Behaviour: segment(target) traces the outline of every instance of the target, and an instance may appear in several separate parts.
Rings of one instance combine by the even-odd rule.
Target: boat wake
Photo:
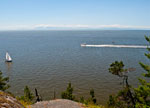
[[[117,48],[147,48],[149,46],[136,45],[113,45],[109,44],[95,45],[85,44],[81,44],[81,47],[104,47]]]

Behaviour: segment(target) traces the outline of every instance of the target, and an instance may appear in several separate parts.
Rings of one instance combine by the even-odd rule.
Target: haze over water
[[[116,60],[122,60],[127,68],[133,67],[136,68],[136,71],[129,73],[129,82],[136,86],[138,82],[136,77],[140,77],[142,72],[144,71],[139,64],[139,60],[145,63],[149,63],[147,59],[144,55],[147,49],[131,48],[86,48],[80,47],[80,43],[95,44],[112,44],[112,42],[117,45],[146,45],[147,43],[145,40],[144,35],[150,35],[150,31],[142,30],[128,30],[117,30],[111,31],[107,30],[101,31],[91,31],[0,31],[0,69],[5,75],[10,77],[10,83],[11,87],[9,90],[16,95],[22,95],[23,93],[24,86],[28,85],[34,93],[34,88],[37,88],[40,94],[44,100],[52,99],[54,90],[55,88],[57,98],[60,98],[61,92],[65,90],[68,82],[71,82],[74,88],[74,93],[78,99],[80,96],[89,97],[89,92],[92,87],[95,91],[96,98],[98,99],[98,103],[104,104],[108,98],[109,95],[116,93],[122,86],[119,84],[122,80],[108,72],[109,65]],[[13,60],[12,64],[5,63],[5,54],[7,50]]]

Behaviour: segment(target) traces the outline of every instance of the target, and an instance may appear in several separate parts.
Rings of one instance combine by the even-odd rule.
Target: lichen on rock
[[[9,94],[4,92],[0,91],[0,108],[25,108],[16,98]]]

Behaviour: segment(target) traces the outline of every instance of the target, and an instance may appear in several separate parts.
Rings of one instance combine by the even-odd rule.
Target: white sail
[[[7,51],[6,53],[6,61],[12,61],[12,59],[8,53]]]

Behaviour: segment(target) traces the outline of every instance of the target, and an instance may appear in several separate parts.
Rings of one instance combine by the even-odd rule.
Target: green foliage
[[[96,101],[97,101],[95,97],[95,94],[94,89],[91,89],[90,92],[90,96],[91,96],[88,100],[84,99],[83,95],[81,98],[80,96],[80,101],[78,101],[86,105],[96,105]]]
[[[94,89],[91,89],[90,92],[91,97],[91,101],[95,104],[96,104],[96,100],[95,96]]]
[[[9,80],[9,77],[4,77],[2,76],[2,72],[0,70],[0,90],[4,91],[10,87],[8,84]]]
[[[84,99],[83,95],[81,98],[80,96],[80,101],[78,102],[84,103],[82,104],[88,105],[89,103],[90,102],[85,99]]]
[[[78,102],[84,103],[85,101],[84,97],[82,97],[84,96],[80,97],[80,101]]]
[[[104,106],[100,105],[94,105],[96,104],[92,105],[94,104],[90,104],[85,107],[87,108],[106,108]]]
[[[91,89],[90,92],[91,97],[87,100],[85,100],[83,96],[79,98],[81,99],[78,101],[79,100],[75,100],[75,96],[73,94],[73,86],[72,88],[71,83],[69,83],[67,88],[66,91],[62,92],[61,97],[63,98],[61,99],[66,99],[73,100],[79,102],[80,102],[86,105],[91,104],[96,104],[96,100],[95,96],[94,89]]]
[[[108,103],[107,103],[109,107],[111,106],[115,106],[115,102],[116,104],[115,99],[111,94],[109,97],[109,99]]]
[[[119,61],[116,61],[110,65],[109,72],[110,72],[114,75],[116,75],[120,77],[123,77],[123,84],[125,79],[126,81],[126,86],[122,89],[124,90],[122,90],[115,96],[110,95],[109,98],[109,99],[108,103],[107,103],[109,107],[114,108],[128,108],[128,107],[132,108],[132,104],[133,106],[134,102],[132,102],[132,96],[129,84],[128,83],[128,76],[125,75],[125,73],[127,70],[128,69],[124,69],[124,65],[122,61],[118,62]]]
[[[128,85],[128,77],[129,76],[125,75],[128,70],[126,69],[124,69],[124,65],[122,61],[118,62],[119,61],[116,61],[111,64],[109,69],[108,69],[110,73],[113,73],[111,74],[116,75],[122,78],[123,78],[123,86],[124,84],[125,79],[126,81],[126,85]]]
[[[67,88],[66,91],[62,92],[61,96],[63,100],[64,99],[75,100],[75,96],[73,94],[73,86],[72,88],[71,83],[69,83]]]
[[[24,96],[18,97],[16,98],[22,102],[29,104],[32,104],[33,102],[34,97],[28,86],[25,86],[24,91]]]
[[[124,69],[124,65],[122,61],[118,62],[119,61],[116,61],[110,65],[109,72],[110,72],[115,75],[119,75],[117,76],[122,77],[123,76],[123,72],[126,72],[127,69]]]
[[[94,89],[91,89],[90,92],[91,97],[94,98],[95,97],[94,93]]]
[[[130,90],[130,89],[126,87],[124,88],[118,92],[119,93],[115,96],[110,95],[109,98],[109,99],[108,103],[107,103],[109,107],[114,108],[134,108],[135,104],[132,100],[133,97],[131,97]]]
[[[139,108],[149,108],[150,106],[150,82],[147,82],[146,80],[139,78],[139,81],[141,85],[138,86],[138,88],[134,88],[136,100],[136,107]],[[147,72],[142,75],[145,77],[150,78],[150,65],[145,64],[141,62],[140,63],[141,67]],[[147,50],[148,48],[148,53],[145,53],[145,55],[149,60],[150,58],[150,49],[148,46]],[[148,42],[150,45],[150,35],[149,37],[145,36],[145,38]]]
[[[139,84],[138,88],[130,88],[132,87],[128,85],[128,81],[126,84],[126,87],[122,88],[124,89],[122,90],[115,96],[111,96],[109,97],[108,106],[114,108],[150,108],[150,82],[148,82],[144,79],[139,78],[140,86]],[[114,63],[110,66],[109,70],[112,74],[119,75],[120,77],[120,73],[123,72],[123,67],[124,67],[123,63],[116,62]],[[140,64],[142,68],[147,72],[143,74],[144,77],[149,78],[150,78],[150,65],[145,64],[141,62],[138,64]],[[150,58],[150,49],[148,45],[147,51],[148,49],[148,53],[145,54],[145,55],[149,60]],[[150,37],[145,36],[145,38],[148,42],[150,45]]]
[[[30,90],[28,86],[25,86],[24,93],[24,97],[26,101],[32,101],[34,97]]]
[[[21,101],[19,97],[16,97],[19,102],[26,108],[32,108],[28,105],[34,104],[31,102],[27,102],[23,100],[22,99]]]

